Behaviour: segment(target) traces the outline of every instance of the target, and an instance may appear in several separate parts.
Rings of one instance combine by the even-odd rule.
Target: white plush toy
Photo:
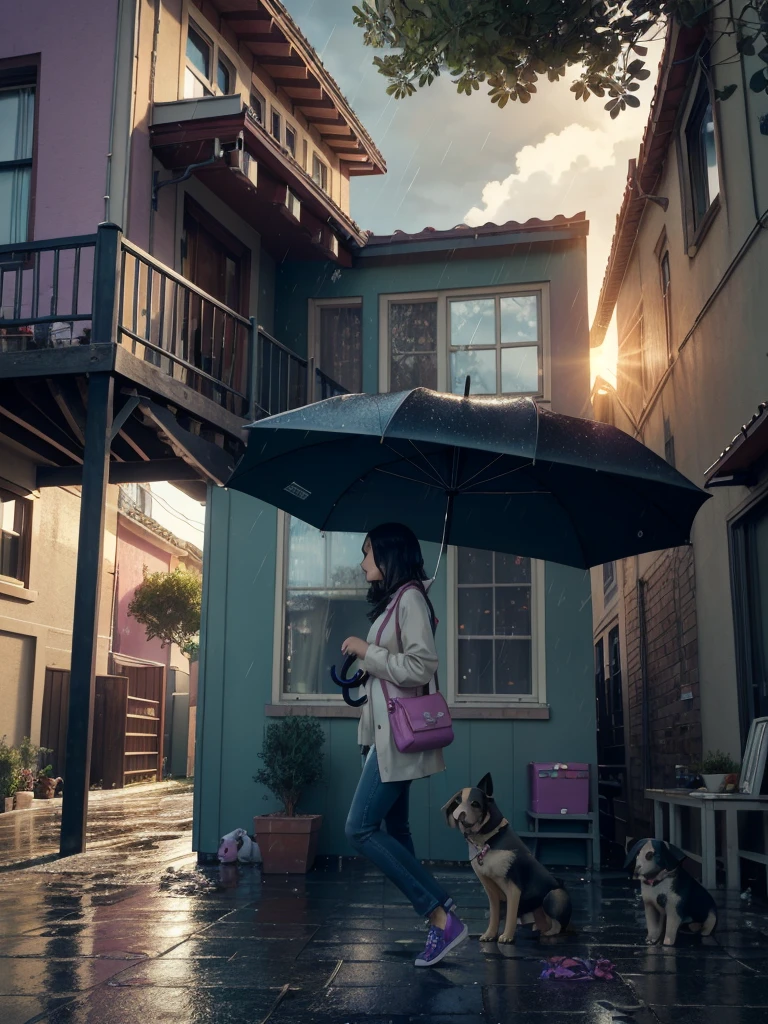
[[[260,863],[262,859],[259,848],[253,837],[249,837],[245,829],[239,828],[221,838],[218,853],[218,860],[223,863],[233,863],[237,861],[245,863]]]

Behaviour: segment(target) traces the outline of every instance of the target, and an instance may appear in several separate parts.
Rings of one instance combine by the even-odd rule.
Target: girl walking
[[[410,782],[445,770],[442,749],[400,752],[393,738],[382,679],[391,698],[414,696],[415,689],[434,685],[438,661],[434,639],[435,615],[424,586],[426,576],[419,542],[410,529],[401,524],[386,524],[373,529],[364,541],[362,569],[370,586],[368,598],[373,607],[369,615],[372,624],[366,640],[350,636],[341,647],[344,655],[354,655],[369,674],[367,701],[362,708],[357,738],[366,759],[346,823],[346,836],[355,849],[377,866],[409,899],[417,913],[426,917],[430,925],[425,950],[414,962],[419,967],[434,966],[467,937],[468,929],[453,912],[453,901],[415,855],[408,817]]]

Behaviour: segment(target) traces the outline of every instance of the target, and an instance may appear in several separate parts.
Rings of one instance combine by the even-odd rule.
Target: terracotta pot
[[[315,859],[322,815],[307,815],[292,817],[273,815],[254,816],[254,831],[262,857],[262,869],[265,873],[284,874],[302,874],[311,870]]]
[[[17,810],[32,808],[34,797],[34,793],[31,791],[18,791],[14,797],[14,808]]]
[[[14,799],[12,796],[3,798],[3,803],[2,810],[5,812],[11,812],[14,808]]]

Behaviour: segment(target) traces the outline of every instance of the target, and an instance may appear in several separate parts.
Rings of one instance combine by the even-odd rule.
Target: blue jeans
[[[373,747],[366,759],[345,826],[346,837],[357,852],[371,861],[396,885],[411,902],[417,913],[426,917],[438,907],[450,908],[454,903],[431,874],[416,858],[408,820],[410,780],[394,782],[382,782],[380,775],[376,751]],[[386,825],[386,833],[381,830],[382,822]]]

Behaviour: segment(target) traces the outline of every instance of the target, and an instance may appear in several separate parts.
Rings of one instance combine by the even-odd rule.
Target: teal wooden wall
[[[271,702],[277,519],[275,510],[238,492],[215,488],[209,491],[206,524],[204,600],[197,730],[194,848],[202,853],[215,853],[220,835],[239,826],[251,830],[253,815],[277,809],[276,801],[253,782],[266,723],[265,705]],[[550,720],[460,720],[455,723],[456,742],[446,751],[447,772],[413,784],[411,821],[418,855],[431,859],[466,859],[466,845],[443,821],[438,809],[457,790],[492,772],[499,805],[517,828],[524,828],[528,794],[528,762],[552,760],[596,762],[596,734],[589,574],[549,563],[546,567],[546,671]],[[378,390],[379,298],[381,294],[550,281],[551,292],[552,409],[573,415],[590,415],[585,239],[567,243],[511,248],[505,258],[470,260],[441,255],[432,263],[346,269],[333,281],[334,264],[283,264],[275,270],[274,334],[297,352],[306,354],[308,301],[312,298],[363,297],[364,391]],[[344,822],[360,769],[355,720],[322,719],[325,736],[325,781],[306,793],[302,809],[324,814],[320,853],[350,854],[344,835]],[[446,623],[444,569],[432,592],[438,617]],[[559,848],[560,862],[580,863],[579,852]],[[436,563],[436,545],[425,545],[426,566]],[[445,665],[446,632],[438,632],[439,653]],[[271,265],[265,277],[265,293],[271,289]],[[259,318],[266,325],[268,310],[264,308]]]

